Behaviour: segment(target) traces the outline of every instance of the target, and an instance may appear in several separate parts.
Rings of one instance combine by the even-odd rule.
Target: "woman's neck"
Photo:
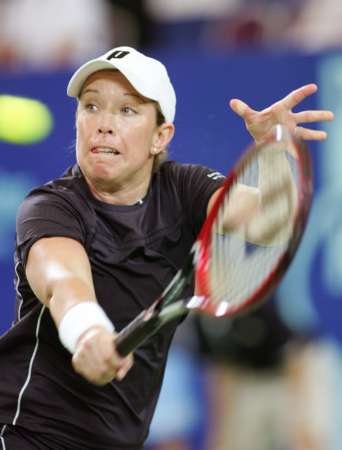
[[[87,179],[86,180],[89,187],[94,197],[101,201],[109,204],[118,205],[132,205],[141,202],[144,197],[145,197],[149,187],[151,177],[149,177],[136,184],[131,184],[131,183],[126,186],[113,186],[109,187],[98,183],[94,183]]]

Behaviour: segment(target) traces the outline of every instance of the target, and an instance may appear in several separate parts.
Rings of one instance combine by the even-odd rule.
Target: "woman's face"
[[[150,100],[142,97],[119,71],[105,70],[94,73],[88,78],[84,85],[80,96],[76,119],[77,139],[76,148],[77,160],[86,179],[91,184],[113,192],[124,186],[141,182],[150,177],[154,158],[164,147],[164,140],[162,128],[157,126],[156,117],[157,113],[156,104]]]

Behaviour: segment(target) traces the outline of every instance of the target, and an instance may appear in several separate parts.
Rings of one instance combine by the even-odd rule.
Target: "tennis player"
[[[68,95],[76,98],[76,163],[59,178],[31,191],[22,203],[17,215],[16,272],[17,310],[13,326],[0,340],[0,448],[8,450],[54,449],[83,450],[138,450],[143,446],[159,394],[168,350],[177,322],[169,325],[138,349],[133,356],[122,358],[115,350],[115,334],[154,300],[172,278],[188,253],[215,196],[223,182],[223,177],[212,176],[213,171],[205,167],[180,164],[166,160],[167,147],[174,134],[176,96],[164,65],[129,47],[119,47],[81,66],[72,76],[67,89]],[[298,123],[331,120],[333,113],[326,111],[292,113],[292,108],[317,90],[316,85],[306,85],[259,113],[238,99],[231,100],[231,108],[242,117],[255,140],[263,139],[278,122],[288,125],[306,139],[325,139],[325,132],[297,127]]]

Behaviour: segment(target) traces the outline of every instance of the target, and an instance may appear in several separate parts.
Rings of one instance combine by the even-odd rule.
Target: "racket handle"
[[[140,345],[149,337],[155,333],[160,327],[160,322],[158,314],[152,314],[150,309],[143,311],[130,323],[118,333],[115,340],[115,344],[117,352],[122,356],[126,356]]]

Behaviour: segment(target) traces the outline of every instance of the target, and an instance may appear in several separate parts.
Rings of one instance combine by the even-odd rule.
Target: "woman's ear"
[[[162,152],[168,145],[172,139],[173,138],[175,129],[174,124],[170,123],[163,123],[157,128],[154,135],[152,144],[151,149],[151,153],[152,155],[156,155]]]

